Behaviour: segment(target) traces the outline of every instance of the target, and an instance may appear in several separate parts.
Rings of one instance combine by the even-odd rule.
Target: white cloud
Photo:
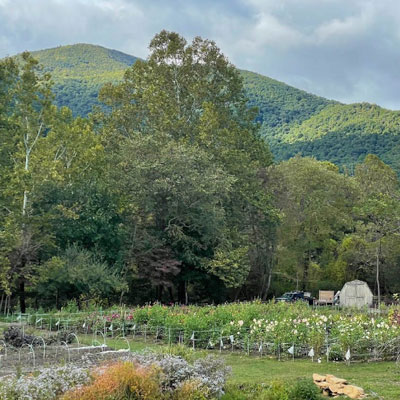
[[[351,40],[351,37],[367,34],[369,30],[375,21],[374,16],[374,9],[370,3],[366,3],[365,8],[361,10],[360,14],[355,16],[351,16],[341,19],[334,18],[327,23],[320,25],[315,31],[316,41],[323,44],[330,41],[334,41]]]

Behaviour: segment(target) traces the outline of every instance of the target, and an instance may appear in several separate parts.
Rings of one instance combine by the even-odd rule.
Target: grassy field
[[[348,366],[343,363],[312,363],[308,360],[299,360],[282,362],[272,359],[245,356],[233,354],[225,357],[227,364],[231,366],[233,371],[232,381],[236,383],[267,383],[272,381],[281,379],[287,381],[294,380],[300,378],[311,378],[312,373],[327,374],[332,374],[339,377],[347,379],[350,383],[362,387],[370,394],[375,394],[386,400],[396,400],[400,399],[400,369],[394,362],[385,362],[353,364]]]
[[[347,379],[350,383],[364,388],[371,399],[400,400],[400,366],[394,362],[354,363],[349,366],[342,362],[338,363],[331,362],[313,363],[309,360],[297,359],[293,361],[280,361],[265,357],[250,356],[234,353],[221,353],[232,370],[232,376],[229,383],[243,384],[254,383],[269,383],[276,380],[292,381],[301,378],[311,379],[313,373],[324,374],[330,374]],[[145,342],[137,340],[129,340],[131,351],[142,351],[148,349],[157,351],[166,350],[166,346],[161,346],[152,342]],[[106,344],[116,349],[127,348],[127,344],[125,340],[107,338]],[[84,343],[91,344],[91,336],[80,336],[80,340]],[[200,350],[196,352],[200,357],[208,352]],[[214,353],[219,355],[219,351]]]

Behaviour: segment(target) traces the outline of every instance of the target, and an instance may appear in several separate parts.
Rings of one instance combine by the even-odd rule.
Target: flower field
[[[283,357],[297,356],[325,357],[329,360],[397,358],[400,351],[400,329],[399,310],[394,307],[373,315],[365,310],[340,310],[325,308],[314,309],[303,303],[290,304],[253,302],[251,303],[235,303],[216,306],[175,306],[151,305],[129,309],[124,308],[95,312],[69,314],[65,313],[41,314],[18,317],[23,318],[36,327],[53,330],[68,329],[87,334],[100,334],[104,336],[120,336],[133,337],[165,343],[183,343],[194,348],[203,348],[221,350],[240,350],[248,353],[255,352]]]

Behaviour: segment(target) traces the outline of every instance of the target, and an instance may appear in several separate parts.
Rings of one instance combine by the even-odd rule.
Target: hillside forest
[[[296,155],[309,156],[324,161],[330,161],[339,166],[341,171],[347,170],[354,175],[354,168],[369,154],[375,154],[384,162],[400,173],[400,167],[398,155],[400,150],[400,111],[386,110],[376,105],[365,103],[346,105],[311,94],[265,76],[249,71],[239,70],[248,104],[258,108],[256,120],[260,125],[260,131],[267,141],[276,161],[287,160]],[[124,53],[98,46],[83,43],[32,52],[33,55],[43,67],[43,71],[51,74],[53,83],[54,102],[58,107],[67,106],[74,116],[88,117],[94,106],[105,106],[98,99],[100,89],[106,82],[121,83],[126,69],[136,62],[138,58]]]
[[[104,305],[113,303],[140,304],[157,301],[168,303],[206,303],[258,298],[265,300],[290,289],[306,289],[315,293],[318,289],[337,290],[350,279],[365,279],[377,296],[391,295],[400,291],[400,196],[399,179],[393,165],[397,162],[395,134],[385,132],[399,126],[397,113],[366,104],[348,106],[322,99],[299,91],[296,106],[302,113],[280,106],[268,112],[271,102],[257,109],[255,98],[248,95],[251,83],[256,84],[257,74],[237,70],[220,51],[214,42],[197,37],[190,43],[176,33],[163,31],[152,39],[147,60],[134,60],[119,79],[104,79],[93,112],[80,116],[69,108],[56,106],[53,80],[49,72],[29,53],[0,61],[0,310],[10,306],[25,312],[27,308],[60,308],[73,299],[81,306],[89,302]],[[328,151],[339,161],[334,145],[337,135],[347,140],[346,153],[357,152],[357,142],[367,142],[375,150],[378,141],[392,156],[390,166],[379,155],[359,153],[350,167],[299,155],[311,143]],[[368,135],[350,128],[367,126]],[[122,53],[114,52],[118,62],[125,63]],[[271,150],[266,138],[266,131],[270,132]]]

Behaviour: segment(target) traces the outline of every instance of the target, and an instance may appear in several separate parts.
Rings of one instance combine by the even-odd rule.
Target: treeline
[[[150,54],[146,62],[139,60],[127,70],[121,83],[108,83],[100,90],[100,100],[104,107],[96,109],[87,119],[74,118],[70,110],[54,106],[51,77],[42,71],[37,61],[26,52],[20,60],[4,59],[0,65],[0,310],[11,305],[25,311],[27,307],[60,307],[70,300],[136,304],[157,300],[165,302],[221,302],[234,299],[267,298],[287,289],[304,288],[311,290],[339,288],[347,279],[359,278],[367,280],[376,291],[389,294],[400,290],[398,266],[400,259],[400,191],[396,173],[375,156],[370,155],[354,169],[354,174],[343,174],[333,164],[299,156],[276,165],[255,120],[258,111],[248,107],[241,74],[227,60],[212,41],[195,38],[191,44],[175,33],[162,31],[150,42]]]

